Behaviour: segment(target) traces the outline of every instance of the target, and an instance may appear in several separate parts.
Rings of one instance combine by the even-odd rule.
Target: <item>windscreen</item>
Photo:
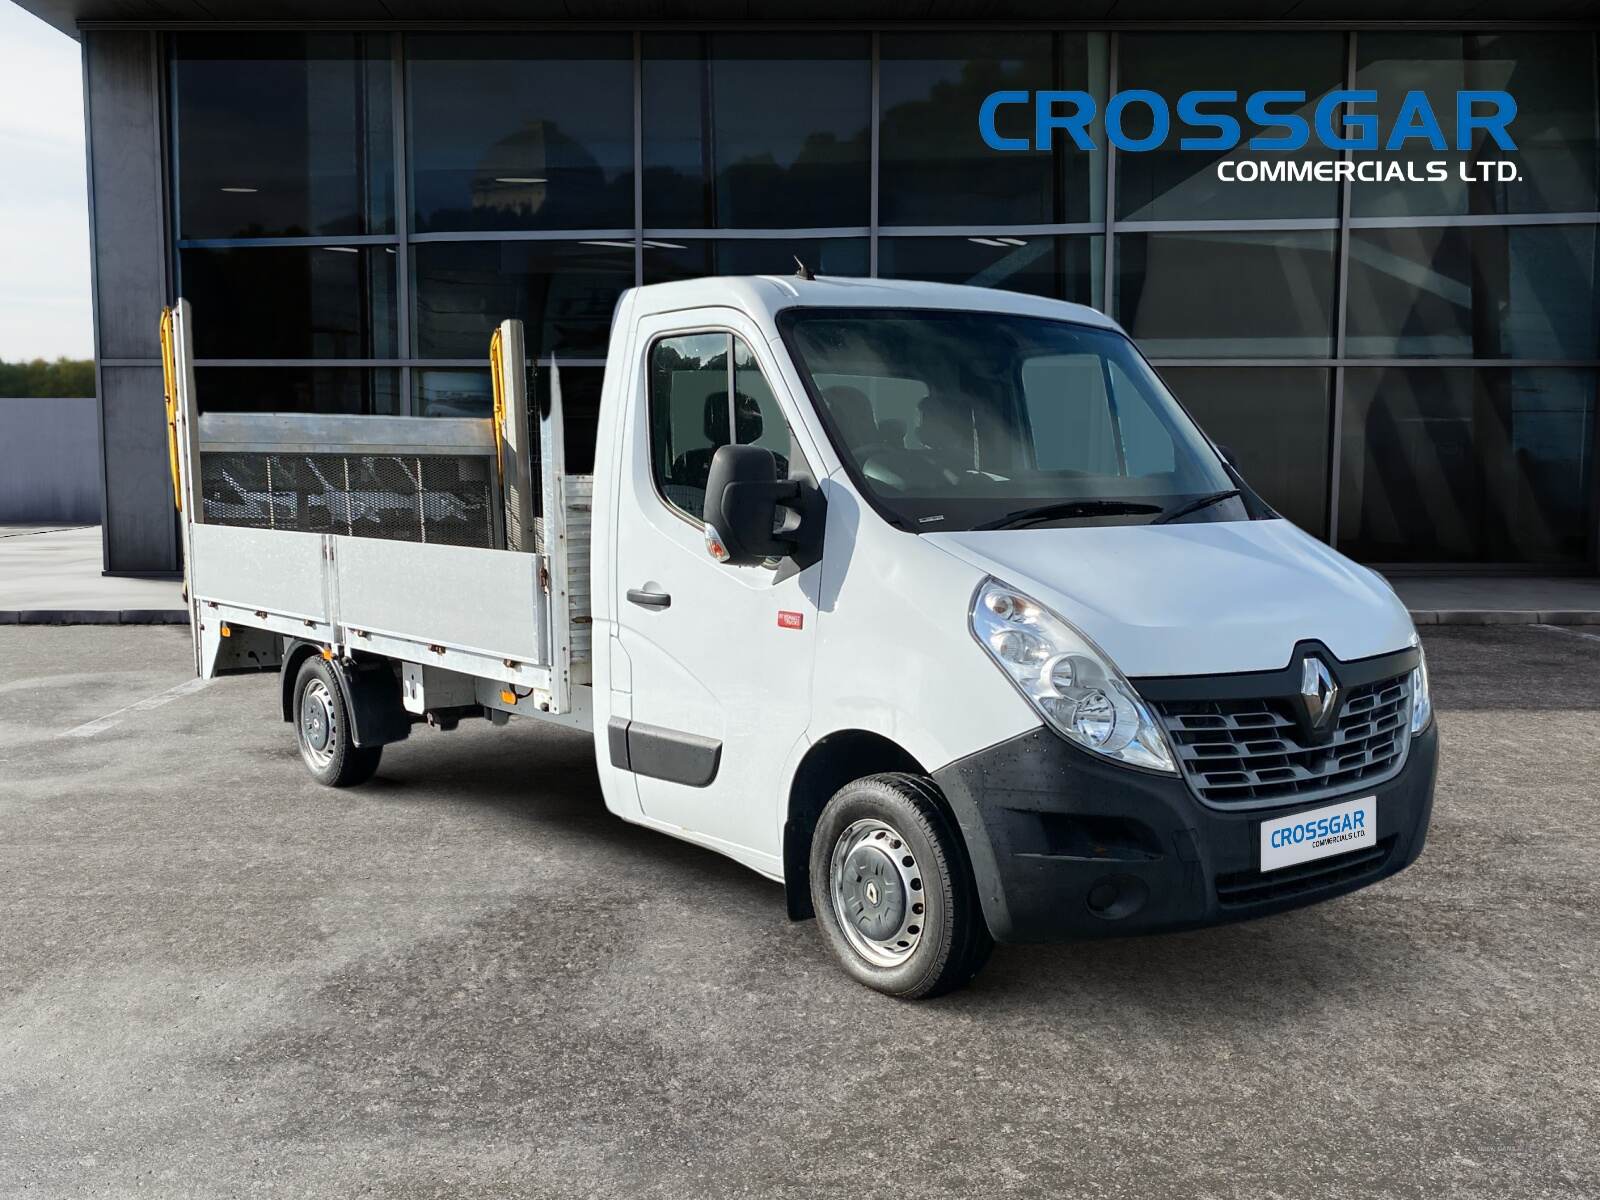
[[[1237,520],[1247,516],[1241,500],[1223,495],[1235,487],[1216,454],[1127,339],[1116,332],[1048,319],[1000,314],[906,309],[796,309],[782,315],[784,337],[843,459],[880,509],[904,527],[920,531],[1186,519]]]

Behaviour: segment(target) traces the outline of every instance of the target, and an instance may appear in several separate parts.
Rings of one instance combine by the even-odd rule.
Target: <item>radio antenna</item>
[[[796,277],[800,279],[809,281],[815,279],[815,275],[804,263],[797,255],[793,258],[797,265]]]

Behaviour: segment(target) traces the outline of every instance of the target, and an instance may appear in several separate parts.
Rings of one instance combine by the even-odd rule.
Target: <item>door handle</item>
[[[671,597],[669,593],[649,591],[641,589],[629,589],[626,594],[628,601],[643,607],[664,609],[671,606]]]

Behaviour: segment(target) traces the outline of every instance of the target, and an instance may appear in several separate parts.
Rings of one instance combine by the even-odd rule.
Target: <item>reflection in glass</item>
[[[195,342],[196,358],[392,358],[396,351],[395,290],[395,257],[393,247],[253,247],[227,249],[186,249],[179,252],[181,292],[196,309]]]
[[[257,32],[243,35],[182,34],[173,39],[172,83],[178,237],[187,238],[379,234],[393,231],[390,43],[388,35],[339,33],[283,34]]]
[[[1265,233],[1219,231],[1215,232],[1118,234],[1115,305],[1118,319],[1147,353],[1156,357],[1327,356],[1331,354],[1335,273],[1334,231],[1298,230]]]
[[[618,296],[634,283],[634,254],[630,245],[599,242],[508,241],[504,242],[423,243],[412,246],[415,266],[416,352],[420,357],[473,358],[487,354],[489,338],[500,321],[514,317],[525,321],[529,354],[603,358],[605,354],[612,316]]]
[[[377,415],[402,415],[397,369],[389,368],[314,367],[292,366],[284,367],[204,367],[196,369],[196,386],[199,411],[266,413],[278,412]]]
[[[493,409],[492,383],[488,369],[428,368],[411,371],[415,415],[434,417],[456,417],[479,418],[491,416]]]
[[[410,120],[413,227],[416,231],[631,228],[634,222],[632,161],[633,99],[631,38],[625,34],[496,34],[408,35],[406,42]]]
[[[1339,549],[1361,561],[1560,564],[1584,561],[1595,518],[1593,503],[1595,376],[1591,371],[1564,368],[1354,368],[1346,371],[1340,455]]]
[[[601,392],[604,375],[604,368],[558,365],[554,369],[546,363],[537,368],[535,383],[535,398],[542,405],[546,402],[555,374],[555,370],[559,370],[565,437],[566,470],[573,474],[591,474],[594,470]]]
[[[766,274],[788,276],[796,274],[797,258],[816,275],[866,276],[869,269],[869,246],[865,238],[723,239],[715,241],[646,239],[644,246],[644,283],[651,283],[719,275]]]
[[[1104,188],[1104,141],[1098,117],[1091,126],[1095,151],[1081,152],[1065,134],[1058,134],[1051,149],[997,152],[983,142],[976,118],[986,96],[998,90],[1037,91],[1055,88],[1087,91],[1103,103],[1105,84],[1105,40],[1103,34],[963,33],[887,33],[880,40],[880,221],[885,225],[936,224],[955,225],[1060,223],[1099,219]],[[996,110],[996,129],[1003,137],[1034,139],[1033,106],[1019,103]]]
[[[1442,182],[1354,183],[1351,210],[1357,216],[1451,215],[1468,213],[1593,212],[1600,202],[1600,153],[1597,149],[1597,61],[1592,37],[1567,33],[1516,32],[1492,34],[1364,33],[1358,38],[1357,88],[1377,90],[1379,102],[1364,109],[1379,116],[1381,129],[1390,129],[1408,90],[1424,91],[1440,122],[1450,150],[1442,155],[1425,141],[1413,140],[1397,151],[1358,152],[1370,157],[1416,163],[1438,158],[1449,160],[1450,177]],[[1511,129],[1517,149],[1503,152],[1483,130],[1477,131],[1469,154],[1456,153],[1454,114],[1458,90],[1505,89],[1517,100],[1518,112]],[[1514,161],[1521,177],[1513,181],[1464,183],[1456,165],[1499,159]]]
[[[810,228],[868,225],[870,216],[869,153],[870,45],[866,34],[715,34],[645,34],[643,41],[643,115],[644,224],[654,228]]]
[[[1103,266],[1102,238],[1086,236],[1063,237],[1001,234],[964,237],[883,237],[879,243],[879,273],[882,277],[985,286],[1085,304],[1099,304]]]
[[[414,413],[423,416],[483,418],[493,414],[492,383],[487,369],[424,368],[412,370]],[[593,472],[600,395],[602,368],[560,366],[567,472],[586,475]],[[547,401],[554,372],[548,363],[535,367],[534,399],[541,408]]]
[[[1374,228],[1352,230],[1349,261],[1350,306],[1347,318],[1347,348],[1352,356],[1585,359],[1596,357],[1600,335],[1600,306],[1596,297],[1596,226]]]
[[[1329,465],[1330,406],[1329,369],[1280,367],[1203,368],[1163,368],[1159,372],[1204,431],[1217,443],[1226,448],[1249,485],[1285,517],[1320,539],[1327,536],[1327,500]]]
[[[1167,139],[1154,150],[1118,154],[1116,195],[1118,219],[1160,220],[1330,217],[1336,215],[1339,189],[1334,182],[1221,182],[1216,167],[1221,159],[1302,162],[1337,156],[1312,137],[1300,150],[1252,150],[1248,143],[1253,136],[1281,137],[1282,127],[1260,125],[1245,116],[1245,97],[1262,89],[1306,92],[1305,102],[1274,105],[1273,112],[1294,113],[1310,124],[1319,97],[1344,86],[1344,36],[1337,33],[1262,32],[1258,33],[1125,33],[1120,37],[1117,90],[1148,89],[1164,96],[1172,122]],[[1177,115],[1178,97],[1190,90],[1232,90],[1239,95],[1235,102],[1206,102],[1204,112],[1230,114],[1238,121],[1242,135],[1233,149],[1182,149],[1180,139],[1215,136],[1210,126],[1187,128]],[[1150,108],[1135,103],[1126,108],[1121,126],[1129,138],[1143,138],[1152,132]]]

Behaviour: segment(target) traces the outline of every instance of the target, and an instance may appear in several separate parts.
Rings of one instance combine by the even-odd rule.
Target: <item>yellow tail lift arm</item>
[[[176,509],[183,510],[177,423],[178,399],[174,333],[174,311],[170,308],[163,308],[159,326],[164,388],[165,410],[168,438],[169,466]]]

